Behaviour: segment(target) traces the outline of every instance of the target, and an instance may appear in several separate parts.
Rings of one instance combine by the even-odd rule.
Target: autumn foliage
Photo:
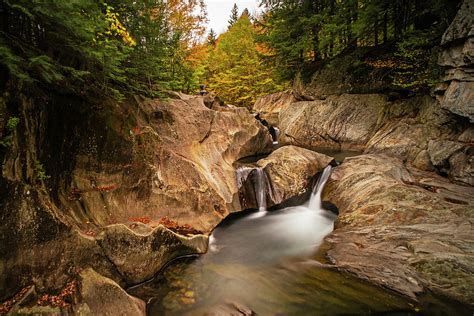
[[[198,230],[194,229],[194,228],[187,224],[181,225],[165,216],[166,217],[161,218],[160,222],[158,223],[173,231],[179,234],[188,236],[191,235],[202,234],[202,232]]]

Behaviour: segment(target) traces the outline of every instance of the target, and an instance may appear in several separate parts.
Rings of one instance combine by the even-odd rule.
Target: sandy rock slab
[[[330,260],[336,265],[374,283],[396,291],[414,299],[420,294],[429,290],[458,301],[468,306],[474,306],[474,230],[472,226],[474,207],[474,188],[454,184],[435,174],[408,168],[398,158],[382,155],[364,155],[346,159],[344,163],[335,169],[325,190],[324,198],[336,204],[341,212],[334,232],[326,238],[331,247],[327,254]]]

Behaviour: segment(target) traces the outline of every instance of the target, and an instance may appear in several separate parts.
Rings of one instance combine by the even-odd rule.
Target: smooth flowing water
[[[226,220],[214,230],[210,238],[209,252],[197,258],[188,258],[176,261],[151,282],[130,290],[132,294],[148,301],[148,314],[155,315],[228,315],[239,311],[245,313],[252,311],[260,315],[307,315],[351,313],[352,314],[406,310],[410,308],[406,302],[389,293],[368,285],[349,276],[323,267],[314,257],[325,236],[333,230],[334,214],[321,208],[321,200],[320,196],[331,170],[329,166],[324,171],[312,193],[310,201],[303,205],[266,213],[255,218],[254,214],[239,215]],[[257,185],[259,191],[266,188]]]

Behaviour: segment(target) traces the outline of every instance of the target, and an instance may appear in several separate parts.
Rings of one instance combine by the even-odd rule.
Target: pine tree
[[[234,5],[231,11],[231,15],[229,21],[228,20],[229,25],[229,29],[237,22],[239,18],[239,14],[238,7],[236,3],[234,3]]]
[[[207,44],[210,46],[216,46],[216,43],[217,39],[216,34],[213,29],[211,29],[208,35],[207,40]]]

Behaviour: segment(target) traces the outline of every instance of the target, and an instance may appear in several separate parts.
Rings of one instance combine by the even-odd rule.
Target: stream
[[[174,261],[152,281],[130,289],[129,293],[146,301],[148,315],[304,315],[363,314],[401,312],[413,311],[413,305],[392,293],[370,285],[353,277],[330,268],[325,268],[323,250],[319,251],[325,236],[332,231],[336,215],[322,208],[321,193],[332,169],[328,166],[322,173],[311,194],[311,199],[302,205],[267,212],[265,202],[259,202],[259,209],[231,215],[216,228],[210,237],[209,251],[205,255],[178,259]],[[257,184],[256,191],[265,189]]]

